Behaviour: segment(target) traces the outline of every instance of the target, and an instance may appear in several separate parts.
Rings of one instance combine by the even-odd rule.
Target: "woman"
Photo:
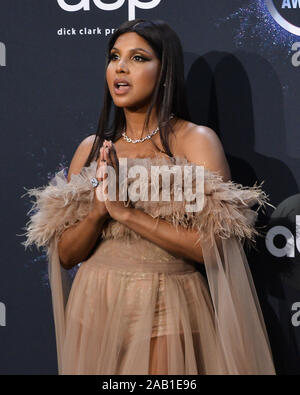
[[[254,227],[256,212],[250,209],[256,202],[262,207],[268,200],[259,186],[243,187],[230,181],[230,172],[220,140],[212,129],[189,122],[184,90],[183,56],[180,41],[175,33],[165,22],[137,20],[124,23],[109,40],[103,108],[96,135],[87,137],[78,147],[71,162],[67,178],[60,171],[46,188],[29,190],[28,194],[36,197],[35,210],[27,226],[27,239],[24,245],[46,246],[49,257],[49,268],[56,332],[59,374],[275,374],[267,333],[248,265],[242,246],[243,241],[253,241],[257,232]],[[130,198],[113,200],[104,196],[114,179],[119,193],[120,159],[126,157],[128,166],[142,165],[147,174],[152,174],[153,165],[175,165],[176,170],[183,170],[184,165],[203,166],[204,205],[201,211],[188,212],[185,203],[175,201],[174,195],[177,184],[174,177],[171,182],[171,201],[146,201]],[[72,285],[68,275],[69,269],[81,263]],[[111,127],[107,124],[113,102],[115,112]],[[109,168],[115,171],[116,179],[106,177]],[[202,264],[205,268],[207,279],[198,271]],[[132,178],[126,177],[127,187],[133,186]],[[199,177],[192,173],[193,187]],[[143,179],[140,188],[150,185]]]

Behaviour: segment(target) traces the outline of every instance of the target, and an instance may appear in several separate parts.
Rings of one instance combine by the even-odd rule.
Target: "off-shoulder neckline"
[[[148,161],[155,160],[160,160],[173,161],[178,159],[181,160],[187,160],[186,158],[178,156],[169,157],[163,156],[153,156],[149,157],[124,157],[125,158],[128,160],[150,160]],[[123,157],[119,157],[122,158],[124,158]]]
[[[157,155],[159,156],[143,157],[119,157],[119,159],[126,159],[129,161],[146,161],[144,160],[151,161],[156,161],[154,160],[172,162],[180,161],[189,162],[187,158],[183,157],[184,156],[175,155],[172,157],[163,156]],[[95,162],[97,162],[97,160],[92,161]]]

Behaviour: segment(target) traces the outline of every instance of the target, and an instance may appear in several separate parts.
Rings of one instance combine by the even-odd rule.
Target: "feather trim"
[[[186,228],[197,229],[199,236],[198,242],[212,242],[215,236],[222,238],[236,237],[241,241],[245,241],[250,245],[255,243],[256,237],[261,234],[255,227],[255,223],[260,209],[265,209],[266,205],[276,208],[268,202],[268,197],[262,189],[263,182],[259,185],[256,183],[251,187],[236,183],[233,181],[224,182],[221,176],[217,173],[204,168],[204,204],[202,210],[198,212],[188,212],[185,207],[186,203],[179,203],[172,201],[172,204],[168,206],[159,204],[156,208],[156,212],[151,214],[155,218],[160,216],[176,227],[180,225]],[[193,191],[196,191],[196,174],[195,165],[182,158],[175,158],[175,163],[181,166],[188,165],[192,167],[192,183]],[[253,205],[259,205],[256,211],[252,210]],[[174,193],[174,188],[177,185],[173,185],[171,193]]]
[[[222,182],[222,178],[216,174],[206,172],[204,208],[201,211],[192,213],[186,212],[183,216],[181,211],[176,211],[171,214],[164,217],[165,220],[176,226],[180,225],[186,228],[197,229],[199,236],[198,242],[206,242],[213,241],[214,237],[229,238],[233,236],[237,237],[240,241],[245,241],[249,244],[254,244],[257,236],[262,234],[255,228],[255,223],[258,215],[258,211],[268,205],[273,206],[268,203],[268,197],[261,188],[262,183],[251,187],[247,187],[237,184],[232,181]],[[259,208],[255,211],[250,208],[257,203]],[[208,189],[211,192],[207,193]]]
[[[228,238],[235,235],[239,240],[245,240],[251,244],[255,241],[255,237],[260,234],[254,226],[259,209],[267,205],[275,207],[268,202],[268,197],[261,187],[263,183],[249,187],[231,181],[223,182],[222,177],[215,172],[204,168],[204,206],[200,212],[188,212],[185,207],[186,201],[174,201],[174,192],[178,187],[177,180],[180,178],[170,177],[170,201],[162,201],[162,182],[159,183],[159,201],[145,201],[139,200],[135,202],[128,199],[127,204],[134,208],[142,210],[158,220],[163,219],[176,227],[181,226],[185,228],[197,229],[199,236],[198,242],[213,241],[214,237]],[[96,175],[97,161],[92,161],[89,167],[84,167],[79,174],[72,174],[69,184],[62,171],[58,172],[50,182],[48,186],[30,189],[23,195],[34,196],[36,200],[28,213],[31,217],[25,228],[27,239],[23,244],[25,248],[30,245],[47,246],[52,238],[56,235],[60,237],[64,230],[82,220],[91,210],[94,197],[94,189],[90,181]],[[196,191],[196,165],[180,157],[169,158],[159,157],[152,158],[127,158],[128,168],[136,164],[146,166],[149,175],[159,171],[159,168],[150,169],[152,165],[177,165],[177,169],[183,178],[182,166],[192,166],[192,183],[193,191]],[[116,220],[110,219],[102,230],[102,239],[140,239],[140,235]],[[144,180],[139,185],[151,189],[151,176]],[[257,203],[259,208],[255,211],[250,208]],[[134,180],[127,178],[128,188]]]
[[[72,174],[69,183],[63,169],[56,174],[47,186],[29,189],[23,188],[28,191],[20,197],[28,196],[36,199],[30,202],[34,204],[26,215],[31,216],[24,229],[27,231],[23,234],[28,238],[22,243],[26,249],[29,245],[36,244],[37,247],[48,246],[52,238],[57,235],[59,239],[64,230],[74,225],[85,217],[91,211],[94,194],[94,189],[89,180],[96,175],[97,162],[93,161],[89,167],[84,167],[80,174]]]
[[[214,237],[227,238],[234,236],[250,245],[255,243],[256,237],[261,234],[254,226],[260,209],[265,209],[266,204],[274,208],[274,206],[268,202],[269,198],[262,189],[263,182],[259,185],[255,184],[251,188],[231,181],[224,182],[219,174],[204,168],[204,202],[203,209],[198,212],[187,212],[184,201],[178,202],[174,200],[174,191],[179,186],[172,179],[170,189],[170,201],[162,201],[162,182],[159,186],[159,194],[160,200],[156,202],[139,200],[135,202],[129,201],[132,206],[145,212],[157,219],[163,219],[176,227],[180,226],[191,229],[196,229],[199,234],[198,242],[213,242]],[[129,164],[139,164],[147,167],[150,175],[150,165],[177,165],[182,176],[181,182],[184,186],[182,166],[192,166],[192,183],[193,191],[196,191],[196,175],[195,164],[188,162],[185,158],[176,157],[167,159],[163,157],[153,158],[137,158],[129,160]],[[123,224],[111,221],[102,233],[103,238],[138,238],[141,237]],[[150,197],[150,177],[140,182],[141,188],[147,187]],[[255,212],[251,207],[257,204],[258,208]],[[128,179],[128,187],[133,180]],[[153,173],[157,172],[159,168],[154,168]]]

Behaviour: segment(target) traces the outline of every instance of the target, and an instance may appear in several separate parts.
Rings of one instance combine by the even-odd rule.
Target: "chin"
[[[114,103],[116,107],[122,108],[126,108],[131,109],[136,111],[141,108],[145,107],[145,103],[136,102],[123,100],[114,100]]]
[[[122,108],[126,108],[137,111],[139,109],[145,108],[146,107],[150,104],[151,98],[151,97],[142,98],[139,100],[134,100],[127,98],[120,98],[117,97],[113,98],[113,103],[114,101],[115,106]]]

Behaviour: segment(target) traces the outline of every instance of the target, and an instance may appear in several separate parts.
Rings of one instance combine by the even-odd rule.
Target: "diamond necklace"
[[[127,136],[127,134],[125,132],[125,128],[124,128],[122,133],[123,139],[130,143],[137,143],[142,142],[151,138],[160,130],[159,126],[149,134],[141,139],[138,139],[134,140]],[[170,120],[174,117],[174,113],[173,115],[172,113],[169,119]]]

